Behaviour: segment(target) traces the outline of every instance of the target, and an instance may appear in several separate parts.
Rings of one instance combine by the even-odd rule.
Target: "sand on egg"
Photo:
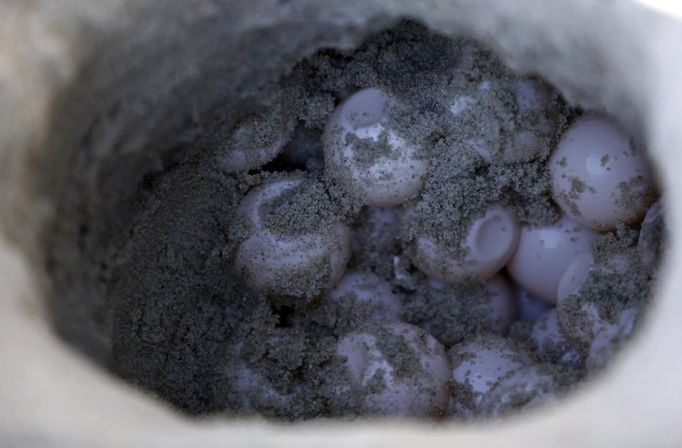
[[[515,113],[521,105],[506,89],[518,79],[480,45],[465,39],[453,40],[431,33],[416,23],[406,22],[390,30],[374,35],[353,51],[323,50],[300,62],[282,78],[278,96],[264,99],[240,117],[220,117],[206,125],[209,135],[198,138],[186,159],[153,179],[140,200],[147,208],[130,231],[130,241],[112,263],[116,269],[108,290],[115,316],[113,370],[125,379],[148,389],[190,414],[225,413],[233,415],[256,414],[290,420],[359,414],[363,397],[354,389],[346,392],[347,402],[339,402],[339,385],[350,381],[337,354],[337,342],[346,334],[363,327],[379,338],[385,331],[372,322],[373,308],[368,304],[328,300],[327,277],[313,270],[296,272],[285,280],[295,296],[280,296],[253,291],[232,267],[236,251],[252,230],[247,223],[234,219],[242,199],[260,186],[296,177],[305,183],[260,207],[260,221],[275,235],[288,239],[323,230],[338,222],[354,231],[346,270],[376,274],[402,297],[402,320],[426,330],[446,348],[492,330],[486,320],[490,296],[481,282],[471,279],[439,288],[414,266],[412,248],[416,236],[423,233],[446,247],[453,258],[468,255],[463,243],[471,223],[497,204],[512,210],[521,225],[542,225],[555,222],[561,213],[552,200],[547,158],[564,131],[582,112],[567,106],[556,91],[536,80],[547,92],[552,116],[523,115],[527,120],[551,120],[553,133],[533,136],[548,144],[533,154],[523,153],[516,162],[502,160],[524,123]],[[427,169],[418,200],[385,210],[367,207],[323,168],[321,139],[326,125],[338,103],[361,88],[378,87],[400,100],[387,113],[387,126],[401,130],[401,138],[420,147]],[[582,289],[562,306],[564,316],[576,314],[583,303],[594,303],[607,321],[629,306],[641,307],[648,297],[653,275],[647,268],[632,275],[591,274]],[[413,361],[416,356],[401,337],[381,337],[374,346],[400,378],[412,378],[424,368]],[[636,251],[636,231],[623,229],[603,237],[594,250],[595,261],[616,251]],[[562,392],[585,375],[580,367],[561,377],[549,366],[559,355],[534,353],[543,373],[550,372]],[[494,94],[485,96],[460,119],[453,119],[452,108],[459,95],[472,95],[487,81]],[[388,152],[385,142],[378,144],[349,140],[364,152],[357,164],[366,168]],[[499,146],[487,160],[471,148],[471,141],[494,135]],[[533,351],[529,341],[530,323],[513,324],[510,335]],[[303,149],[282,144],[276,152],[258,153],[258,148],[271,145],[283,134]],[[252,139],[227,140],[240,123],[248,123]],[[385,390],[384,377],[377,375],[367,386],[375,392]],[[646,238],[647,247],[654,247],[664,232],[657,230]],[[235,172],[224,160],[244,160],[243,170]],[[606,294],[623,286],[620,294]],[[485,124],[492,115],[497,122]]]

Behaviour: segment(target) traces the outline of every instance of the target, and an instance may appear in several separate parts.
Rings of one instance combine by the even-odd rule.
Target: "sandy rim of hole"
[[[227,421],[189,422],[130,387],[109,378],[59,343],[45,327],[38,305],[39,290],[27,257],[4,240],[0,240],[0,283],[3,287],[0,314],[0,437],[11,445],[38,441],[47,446],[107,445],[148,446],[224,446],[226,441],[231,444],[276,443],[280,445],[317,445],[334,440],[338,445],[356,446],[360,443],[385,446],[405,446],[414,444],[488,446],[500,443],[524,443],[529,446],[611,445],[620,440],[624,446],[669,444],[682,439],[677,423],[682,415],[682,401],[676,387],[682,359],[677,353],[682,333],[677,318],[682,312],[677,292],[682,289],[682,278],[670,274],[682,264],[682,248],[673,234],[656,306],[650,311],[647,324],[604,375],[558,405],[510,419],[493,428],[488,424],[466,425],[446,425],[436,431],[430,425],[386,423],[354,424],[352,433],[341,423],[310,422],[286,427],[262,422]],[[676,123],[682,98],[678,82],[682,69],[672,56],[682,48],[682,28],[659,17],[636,18],[642,13],[636,5],[625,7],[614,6],[614,16],[606,21],[618,31],[630,30],[649,57],[643,62],[649,66],[648,80],[623,75],[621,86],[643,90],[637,104],[646,115],[648,141],[658,165],[670,198],[682,197],[682,178],[675,176],[675,167],[682,163],[678,149],[682,144],[682,131]],[[570,1],[575,19],[571,25],[560,19],[568,14],[562,7],[543,7],[544,2],[528,0],[513,5],[517,11],[537,11],[525,18],[500,2],[470,7],[460,20],[480,24],[460,28],[490,44],[493,37],[489,29],[501,30],[497,47],[506,60],[524,60],[522,48],[510,44],[513,32],[504,27],[512,19],[528,26],[528,35],[538,42],[543,26],[536,23],[545,16],[547,23],[557,23],[557,36],[607,48],[614,43],[602,26],[603,15],[594,12],[595,1]],[[550,59],[537,69],[576,101],[581,102],[580,92],[596,87],[588,83],[576,88],[568,77],[550,73]],[[412,10],[408,2],[396,2],[397,7],[438,29],[449,29],[441,17],[447,9]],[[631,61],[614,47],[614,57],[603,62],[616,71],[625,73]],[[682,222],[682,204],[671,201],[668,217],[672,229]],[[32,111],[20,110],[40,128],[44,100]],[[619,106],[618,99],[605,100],[610,109]],[[0,117],[11,117],[6,107],[0,106]],[[11,134],[6,125],[0,129],[0,138]],[[253,8],[271,6],[265,2],[253,2]],[[22,138],[12,140],[22,152]],[[619,92],[616,88],[605,93],[606,98]],[[573,34],[574,28],[581,29],[582,39]],[[22,200],[38,200],[26,193]],[[630,28],[644,20],[641,29]],[[68,80],[68,73],[56,75]],[[369,2],[380,10],[379,2]],[[13,55],[20,62],[24,55]],[[56,89],[60,84],[46,83]],[[445,2],[432,2],[437,7]]]

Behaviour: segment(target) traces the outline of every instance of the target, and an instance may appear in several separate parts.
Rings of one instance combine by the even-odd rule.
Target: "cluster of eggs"
[[[503,204],[491,206],[469,225],[459,251],[454,251],[425,232],[412,239],[411,262],[435,285],[476,281],[484,284],[492,298],[491,335],[478,335],[447,349],[426,330],[401,321],[402,296],[388,280],[370,272],[346,271],[354,235],[343,219],[305,234],[288,235],[268,227],[261,218],[261,205],[314,180],[295,174],[257,187],[243,199],[234,221],[250,229],[236,251],[234,267],[251,289],[267,294],[292,295],[290,273],[314,273],[323,280],[320,292],[328,300],[354,300],[372,309],[368,321],[338,340],[337,355],[350,380],[338,393],[353,392],[360,412],[399,415],[495,415],[519,400],[534,402],[555,395],[555,378],[534,361],[533,353],[505,336],[517,315],[534,321],[530,340],[540,353],[559,346],[556,363],[570,365],[582,355],[571,348],[575,330],[554,306],[577,292],[595,265],[591,250],[601,232],[613,231],[617,226],[639,224],[655,199],[654,182],[645,156],[624,130],[607,117],[594,114],[579,118],[567,128],[548,160],[552,198],[563,214],[555,223],[539,226],[520,225],[513,211]],[[410,219],[430,167],[422,145],[407,138],[390,117],[390,110],[400,101],[380,88],[366,88],[351,95],[338,105],[325,128],[322,147],[326,174],[349,195],[374,211],[373,216],[392,224]],[[530,79],[512,79],[497,87],[486,81],[452,99],[449,110],[453,120],[467,120],[479,127],[464,142],[487,163],[513,163],[529,161],[546,148],[557,127],[543,111],[552,106],[545,86]],[[597,351],[608,339],[631,330],[632,316],[622,316],[622,325],[606,322],[593,312],[589,335],[583,338],[590,350]],[[502,148],[492,131],[501,111],[520,116]],[[394,358],[401,355],[381,349],[392,342],[403,348],[414,369],[399,368]],[[270,161],[281,150],[286,139],[280,139],[257,154]],[[496,105],[486,95],[503,88],[511,99]],[[501,270],[505,269],[516,285],[512,286]],[[619,269],[616,263],[600,269]]]

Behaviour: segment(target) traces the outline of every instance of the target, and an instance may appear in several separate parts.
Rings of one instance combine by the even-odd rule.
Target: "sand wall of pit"
[[[682,126],[678,125],[682,110],[682,25],[676,17],[638,2],[587,0],[548,2],[541,0],[498,1],[436,0],[255,0],[233,1],[203,0],[106,0],[13,0],[0,2],[0,441],[2,446],[268,446],[500,446],[672,446],[682,441],[682,390],[679,386],[682,301],[678,298],[682,285],[682,245],[674,232],[682,221]],[[351,48],[369,35],[405,19],[413,19],[444,35],[473,37],[492,47],[513,70],[541,75],[577,105],[604,109],[615,116],[649,146],[665,190],[671,236],[661,284],[642,332],[603,375],[561,403],[497,423],[477,426],[445,425],[436,429],[415,423],[376,422],[356,423],[310,422],[284,427],[262,421],[190,420],[176,414],[164,404],[107,374],[111,319],[105,297],[97,280],[102,271],[96,262],[102,240],[114,245],[137,212],[135,195],[148,175],[165,170],[182,156],[179,142],[189,141],[201,130],[197,123],[218,108],[236,112],[255,97],[277,89],[277,80],[300,59],[324,47]]]

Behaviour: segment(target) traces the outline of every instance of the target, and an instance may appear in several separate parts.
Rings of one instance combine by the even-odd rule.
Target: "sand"
[[[282,235],[298,235],[340,219],[356,230],[357,238],[349,268],[375,272],[406,296],[403,320],[427,328],[446,348],[488,330],[481,313],[488,298],[480,284],[468,283],[437,290],[411,265],[409,248],[416,232],[421,230],[462,256],[460,244],[469,223],[494,203],[510,207],[522,224],[546,224],[558,219],[558,208],[551,203],[546,158],[564,128],[582,113],[567,106],[553,91],[557,126],[544,151],[526,161],[506,164],[497,159],[486,165],[463,141],[478,131],[478,120],[471,120],[471,127],[454,127],[446,112],[454,93],[468,91],[483,79],[516,79],[488,51],[468,40],[450,40],[409,22],[371,37],[353,51],[324,50],[301,62],[281,79],[282,91],[274,98],[264,98],[242,117],[215,117],[214,134],[200,136],[192,144],[192,156],[156,176],[147,186],[143,211],[129,230],[125,253],[111,263],[117,267],[107,285],[108,299],[114,311],[113,366],[115,374],[152,392],[189,414],[223,413],[229,415],[257,414],[286,420],[355,415],[352,396],[339,405],[336,389],[347,379],[334,354],[337,338],[367,322],[368,311],[324,300],[324,295],[311,294],[308,301],[274,301],[253,292],[232,274],[231,261],[241,235],[232,219],[239,201],[253,185],[296,174],[310,179],[305,191],[267,204],[262,216],[267,226]],[[370,212],[324,173],[319,140],[327,120],[340,100],[361,87],[381,86],[407,106],[391,109],[390,118],[410,141],[426,144],[422,157],[429,161],[428,175],[412,220],[407,227],[385,226],[386,239],[373,239],[368,217]],[[223,142],[238,123],[254,119],[254,138],[244,143],[247,150],[272,141],[285,125],[279,112],[298,123],[293,138],[302,143],[252,171],[233,172],[219,161],[232,146]],[[591,277],[586,292],[573,302],[596,301],[607,319],[615,309],[645,303],[650,293],[652,274],[628,275],[624,288],[620,277]],[[595,255],[615,248],[634,251],[633,230],[624,229],[616,236],[605,236]],[[381,348],[405,376],[412,368],[398,341]],[[520,118],[511,115],[487,133],[503,140]],[[577,369],[562,384],[568,388],[585,375]],[[523,341],[522,324],[511,332]]]

